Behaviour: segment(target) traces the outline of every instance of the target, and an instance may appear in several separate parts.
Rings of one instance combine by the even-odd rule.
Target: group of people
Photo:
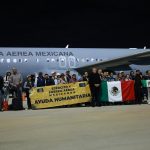
[[[142,80],[149,80],[150,78],[150,71],[146,71],[146,74],[144,75],[139,71],[141,70],[131,71],[130,74],[125,74],[125,72],[124,71],[120,71],[117,75],[115,75],[111,72],[104,71],[101,69],[99,69],[93,68],[91,73],[88,76],[88,74],[86,71],[83,77],[83,80],[88,80],[90,86],[92,97],[92,106],[101,106],[101,104],[99,100],[100,89],[100,85],[102,81],[109,81],[107,82],[116,81],[125,81],[134,80],[135,98],[135,103],[137,104],[141,104],[144,98],[145,95],[148,101],[148,91],[146,87],[142,87]]]
[[[3,109],[2,104],[3,106],[3,102],[7,102],[9,98],[9,95],[12,94],[13,99],[12,103],[18,102],[17,103],[17,109],[21,110],[22,108],[23,110],[22,99],[22,91],[24,90],[26,94],[27,100],[28,109],[31,109],[31,104],[29,94],[30,90],[34,87],[39,87],[55,85],[59,84],[76,83],[74,82],[86,81],[89,83],[91,91],[92,97],[91,105],[94,106],[101,106],[99,99],[100,89],[100,85],[102,81],[109,81],[107,82],[116,81],[124,81],[135,80],[135,91],[136,103],[142,103],[142,97],[143,99],[142,92],[142,85],[141,80],[144,79],[150,79],[150,71],[147,71],[145,75],[141,75],[143,74],[138,70],[135,71],[137,72],[131,71],[130,74],[125,74],[125,72],[121,71],[116,75],[115,76],[113,72],[103,71],[102,69],[92,68],[91,72],[90,73],[86,72],[79,78],[75,73],[71,75],[70,71],[66,71],[65,73],[61,73],[53,72],[49,75],[48,73],[44,74],[40,71],[38,75],[28,75],[24,83],[23,80],[22,75],[18,72],[16,68],[12,68],[12,72],[7,72],[5,76],[5,77],[0,76],[0,110],[2,110]],[[148,94],[147,89],[143,90],[147,98],[148,98]]]
[[[5,76],[4,77],[0,76],[0,111],[2,111],[3,107],[3,103],[6,102],[8,103],[9,97],[11,93],[13,98],[12,103],[14,105],[18,107],[14,109],[20,110],[24,109],[22,103],[22,93],[23,91],[26,93],[28,109],[31,109],[30,94],[30,90],[34,87],[39,87],[55,85],[60,84],[73,83],[78,82],[78,80],[76,74],[70,74],[70,71],[66,71],[65,73],[61,73],[61,74],[56,72],[52,72],[50,75],[46,73],[47,74],[44,74],[41,72],[37,75],[34,74],[28,75],[24,83],[23,80],[22,75],[18,72],[16,68],[14,68],[13,67],[12,72],[7,72]]]

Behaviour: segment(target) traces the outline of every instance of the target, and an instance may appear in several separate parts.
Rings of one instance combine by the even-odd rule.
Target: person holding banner
[[[44,76],[45,80],[45,86],[55,85],[55,83],[53,79],[49,77],[50,76],[46,73]]]
[[[70,71],[68,71],[70,70],[66,71],[66,75],[65,76],[68,84],[70,82],[71,78]]]
[[[63,72],[60,77],[60,84],[66,84],[67,82],[66,77],[65,79],[65,74]]]
[[[40,87],[45,86],[45,80],[43,76],[43,73],[41,72],[39,72],[39,76],[37,78],[37,87]]]
[[[94,68],[93,67],[92,72],[89,77],[89,83],[91,91],[92,97],[92,102],[91,103],[92,107],[99,106],[101,106],[99,100],[100,88],[101,80],[97,71],[97,68]]]
[[[78,82],[76,75],[77,74],[73,74],[69,82],[69,83],[73,83]]]

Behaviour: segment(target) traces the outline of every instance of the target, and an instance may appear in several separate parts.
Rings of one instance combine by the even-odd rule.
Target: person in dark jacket
[[[148,88],[146,87],[142,87],[142,98],[144,101],[145,96],[148,101]],[[145,80],[149,80],[150,79],[148,75],[148,71],[146,71],[145,74],[142,79]]]
[[[45,80],[43,76],[43,73],[41,72],[39,72],[39,76],[37,78],[37,87],[40,87],[45,86]]]
[[[96,68],[94,68],[93,67],[92,72],[89,77],[89,83],[91,91],[92,96],[92,100],[91,104],[93,107],[96,106],[100,106],[99,98],[100,88],[101,80],[98,73]]]
[[[4,85],[4,81],[2,76],[0,76],[0,111],[2,111],[3,97],[4,93],[3,89]]]
[[[135,79],[135,101],[137,104],[141,104],[142,102],[142,85],[141,78],[142,80],[141,74],[139,70],[136,70],[136,73],[134,81]]]
[[[66,71],[66,79],[68,83],[70,82],[71,78],[70,71]]]
[[[82,79],[84,81],[89,81],[89,77],[88,72],[85,72]]]
[[[49,77],[48,73],[47,75],[46,73],[44,77],[45,79],[45,86],[55,85],[55,83],[53,79]]]
[[[132,81],[133,79],[134,81],[135,77],[134,71],[130,71],[130,77]]]

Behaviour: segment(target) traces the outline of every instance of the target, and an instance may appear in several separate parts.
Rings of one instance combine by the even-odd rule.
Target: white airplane
[[[121,70],[141,69],[143,71],[150,68],[148,65],[150,64],[150,49],[134,49],[136,48],[130,49],[119,49],[115,48],[111,49],[103,48],[68,48],[68,45],[67,48],[18,48],[12,47],[14,48],[9,48],[1,47],[0,50],[0,75],[4,75],[7,71],[9,71],[14,67],[15,67],[25,76],[29,74],[33,74],[33,73],[42,71],[44,73],[49,73],[52,71],[56,71],[63,72],[67,70],[76,71],[80,74],[81,74],[85,71],[89,71],[92,67],[97,67],[103,69],[109,69],[114,71]]]

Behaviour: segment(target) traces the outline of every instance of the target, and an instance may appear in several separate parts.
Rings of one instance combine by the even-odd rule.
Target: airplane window
[[[96,60],[97,61],[99,61],[98,57]]]
[[[55,59],[53,58],[52,57],[51,62],[55,62]]]
[[[17,59],[13,59],[13,63],[17,63]]]
[[[0,62],[3,63],[4,61],[4,59],[0,59]]]
[[[50,60],[51,59],[47,58],[47,62],[50,62]]]
[[[83,62],[85,62],[85,59],[83,58],[80,60]]]
[[[94,62],[94,58],[91,58],[91,62]]]
[[[86,58],[86,61],[89,62],[89,58]]]
[[[7,63],[10,63],[10,59],[7,59]]]
[[[100,61],[103,61],[103,59],[100,59]]]
[[[24,62],[27,62],[29,60],[25,59],[24,58]]]
[[[36,59],[37,64],[39,61],[39,59]]]
[[[19,62],[22,63],[22,59],[19,59]]]

